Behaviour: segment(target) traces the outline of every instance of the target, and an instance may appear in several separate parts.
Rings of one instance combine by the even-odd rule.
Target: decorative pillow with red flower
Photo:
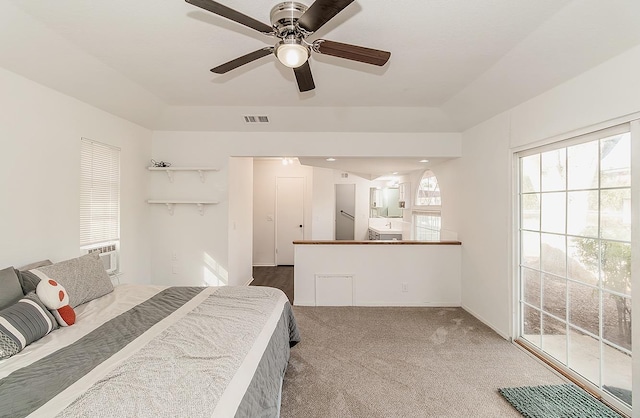
[[[42,302],[52,313],[60,326],[69,326],[74,324],[76,317],[75,312],[69,304],[69,296],[64,287],[54,280],[49,278],[41,280],[36,287],[36,293]]]

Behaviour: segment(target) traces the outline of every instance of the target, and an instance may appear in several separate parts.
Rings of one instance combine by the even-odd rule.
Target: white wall
[[[574,130],[576,134],[603,126],[604,122],[640,111],[640,47],[637,47],[537,97],[468,130],[463,133],[463,158],[443,164],[442,168],[451,171],[459,170],[459,211],[454,211],[449,228],[460,231],[459,238],[463,242],[462,261],[462,305],[504,336],[511,336],[512,290],[512,203],[513,197],[511,179],[515,177],[512,171],[512,155],[516,149],[565,134]]]
[[[459,245],[409,245],[397,244],[339,245],[328,244],[312,245],[302,244],[295,246],[294,282],[295,304],[304,306],[325,305],[382,306],[460,306],[460,273],[461,269]],[[337,279],[344,285],[335,286],[335,279],[318,279],[317,276],[353,276],[352,280]],[[322,299],[318,297],[318,293],[325,295]]]
[[[510,296],[511,271],[510,256],[511,219],[510,158],[508,143],[508,118],[503,115],[466,132],[466,155],[451,170],[458,170],[462,184],[460,198],[460,223],[452,228],[459,231],[459,239],[463,242],[462,255],[463,264],[462,273],[462,303],[464,307],[504,336],[510,335],[510,317],[511,313]]]
[[[333,240],[335,236],[334,224],[335,220],[335,193],[334,170],[325,168],[313,167],[313,184],[312,203],[313,207],[312,220],[312,234],[310,238],[313,240]]]
[[[243,157],[234,157],[229,160],[229,264],[229,285],[246,285],[252,280],[252,250],[251,246],[253,234],[253,158]]]
[[[152,275],[155,283],[164,284],[185,285],[207,283],[207,276],[211,270],[216,270],[218,275],[228,277],[229,283],[244,282],[245,277],[234,277],[229,260],[233,250],[228,248],[229,240],[229,183],[234,181],[229,178],[228,157],[336,156],[370,156],[409,157],[417,155],[428,155],[436,157],[458,157],[461,153],[461,135],[453,133],[296,133],[283,132],[275,133],[187,132],[155,131],[153,135],[152,158],[171,162],[175,166],[212,166],[220,168],[219,172],[209,174],[204,185],[191,173],[176,174],[175,183],[169,183],[163,173],[151,173],[150,188],[147,198],[202,198],[220,200],[220,204],[205,208],[205,216],[199,216],[194,208],[178,207],[173,217],[169,216],[165,208],[158,205],[151,208],[152,239]],[[364,237],[366,229],[366,220],[357,232]],[[363,200],[368,206],[368,189]],[[320,224],[315,221],[311,221],[312,228]],[[179,260],[172,260],[174,252]]]
[[[177,133],[172,141],[157,141],[155,132],[152,150],[152,158],[158,161],[166,161],[175,166],[220,168],[220,172],[207,172],[205,182],[201,182],[197,172],[176,172],[172,183],[163,172],[149,172],[149,188],[146,199],[206,200],[219,201],[219,204],[205,206],[202,217],[195,206],[178,205],[172,217],[163,205],[154,205],[150,207],[151,237],[151,270],[154,284],[175,285],[208,285],[229,282],[229,204],[228,191],[229,153],[219,151],[214,141],[207,138],[186,139]]]
[[[0,68],[0,149],[3,159],[0,169],[0,193],[3,197],[0,207],[0,228],[3,237],[0,243],[0,266],[18,266],[41,259],[50,259],[55,262],[79,256],[80,137],[85,137],[121,148],[121,268],[124,273],[122,281],[144,283],[149,282],[150,274],[148,209],[145,199],[147,185],[145,167],[148,163],[151,147],[151,132],[143,128]]]

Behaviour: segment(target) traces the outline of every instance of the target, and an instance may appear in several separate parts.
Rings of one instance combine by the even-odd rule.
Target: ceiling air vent
[[[269,121],[268,116],[245,115],[244,118],[245,123],[268,123]]]

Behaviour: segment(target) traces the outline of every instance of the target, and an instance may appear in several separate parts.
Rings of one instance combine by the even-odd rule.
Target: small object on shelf
[[[171,163],[163,161],[156,161],[153,159],[151,159],[152,166],[155,167],[170,167],[171,165]]]

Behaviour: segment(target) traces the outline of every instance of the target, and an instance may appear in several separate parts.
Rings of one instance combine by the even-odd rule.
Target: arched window
[[[415,205],[420,206],[441,206],[441,198],[439,185],[436,176],[431,170],[427,170],[423,175],[418,188]]]
[[[413,213],[413,238],[417,240],[436,241],[440,240],[441,218],[441,205],[442,203],[440,189],[436,176],[431,170],[427,170],[423,175],[418,186]]]

